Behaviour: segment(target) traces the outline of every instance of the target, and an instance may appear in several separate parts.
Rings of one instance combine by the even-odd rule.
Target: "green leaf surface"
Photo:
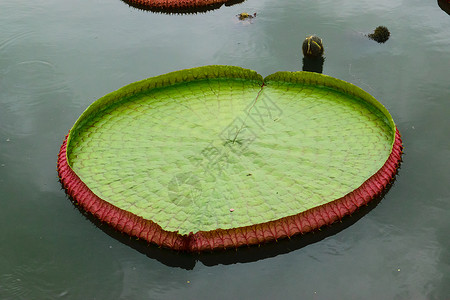
[[[369,94],[346,82],[320,74],[304,72],[278,72],[264,79],[254,71],[228,66],[209,66],[179,71],[133,83],[94,102],[75,123],[68,138],[67,156],[70,166],[88,187],[102,199],[122,209],[158,223],[164,230],[182,233],[233,228],[265,222],[296,214],[339,198],[354,190],[382,167],[391,152],[395,133],[395,125],[387,110]]]

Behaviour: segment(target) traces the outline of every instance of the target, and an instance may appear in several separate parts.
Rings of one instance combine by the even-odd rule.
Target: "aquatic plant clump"
[[[84,210],[121,232],[159,246],[181,251],[198,252],[260,244],[309,232],[342,219],[381,194],[392,181],[401,160],[402,146],[400,135],[388,111],[371,96],[354,85],[325,75],[307,72],[278,72],[265,78],[251,70],[230,66],[206,66],[167,74],[133,83],[103,97],[91,104],[75,123],[60,149],[57,168],[60,180],[68,195]]]
[[[242,21],[245,20],[254,19],[252,18],[256,17],[256,13],[251,14],[245,13],[247,12],[242,12],[244,13],[241,13],[237,15],[238,19]]]
[[[390,33],[386,26],[378,26],[374,31],[373,33],[369,34],[368,33],[368,37],[372,39],[379,43],[384,43],[389,39],[390,35]]]

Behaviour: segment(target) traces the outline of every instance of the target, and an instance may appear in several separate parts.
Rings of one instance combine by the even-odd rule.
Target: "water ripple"
[[[29,36],[33,34],[32,30],[27,32],[23,32],[9,38],[1,42],[0,43],[0,51],[2,51],[8,47],[10,46],[14,46],[17,41],[21,39]]]
[[[47,270],[46,265],[39,265],[35,264],[29,265],[24,264],[16,267],[11,273],[7,273],[0,276],[0,290],[2,299],[53,299],[56,294],[60,295],[65,292],[55,292],[56,288],[52,282],[45,279],[45,277]]]

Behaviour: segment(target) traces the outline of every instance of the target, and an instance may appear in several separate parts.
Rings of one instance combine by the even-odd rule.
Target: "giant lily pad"
[[[205,66],[154,77],[128,85],[95,101],[78,119],[61,147],[58,163],[59,177],[69,195],[87,211],[118,230],[158,245],[178,250],[197,251],[253,245],[312,231],[340,219],[366,204],[382,192],[394,177],[401,158],[401,139],[389,112],[370,95],[352,84],[321,74],[305,72],[279,72],[264,78],[254,71],[230,66]]]

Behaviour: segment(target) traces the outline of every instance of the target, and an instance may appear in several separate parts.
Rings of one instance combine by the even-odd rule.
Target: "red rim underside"
[[[397,128],[393,146],[390,156],[380,170],[367,180],[357,189],[341,198],[298,214],[260,224],[223,230],[219,229],[208,231],[201,231],[184,235],[171,231],[166,231],[153,221],[144,219],[130,212],[121,209],[96,196],[81,180],[69,166],[66,154],[67,136],[60,149],[57,167],[59,178],[68,195],[85,210],[91,213],[100,220],[107,223],[117,230],[127,234],[160,246],[179,251],[198,252],[261,244],[316,230],[325,225],[329,225],[356,211],[360,207],[367,204],[372,200],[378,197],[389,185],[393,181],[401,161],[402,149],[402,142],[400,134]]]

